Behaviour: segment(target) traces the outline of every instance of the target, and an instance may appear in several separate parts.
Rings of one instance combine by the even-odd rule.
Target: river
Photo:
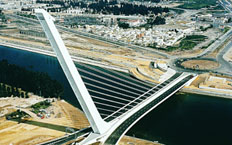
[[[142,119],[133,127],[129,131],[127,134],[133,136],[160,142],[169,145],[231,145],[232,143],[231,135],[232,127],[232,100],[207,96],[192,94],[176,94],[152,111]],[[9,63],[25,67],[29,70],[44,72],[48,73],[52,78],[57,80],[63,84],[64,88],[64,93],[63,98],[67,101],[78,107],[79,106],[75,97],[59,65],[56,58],[26,51],[0,46],[0,60],[7,59]]]

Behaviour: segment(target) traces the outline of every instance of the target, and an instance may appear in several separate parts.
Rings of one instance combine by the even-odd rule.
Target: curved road
[[[223,56],[227,53],[226,52],[230,50],[231,48],[232,50],[232,40],[230,43],[221,50],[217,56],[217,60],[221,65],[222,66],[217,69],[215,69],[219,72],[220,72],[231,75],[232,69],[232,63],[229,62],[225,60]]]
[[[209,59],[216,60],[220,65],[220,67],[216,69],[212,70],[198,70],[186,69],[182,67],[180,67],[179,63],[178,65],[178,61],[184,60],[204,59],[208,59],[206,58],[203,57],[209,54],[215,50],[223,44],[227,39],[227,38],[232,36],[232,29],[231,29],[217,40],[200,54],[196,56],[187,58],[188,57],[182,57],[171,59],[169,62],[169,66],[174,69],[181,72],[193,72],[199,74],[199,73],[203,73],[211,71],[211,72],[224,74],[229,75],[231,76],[232,68],[232,64],[227,61],[223,58],[224,54],[232,47],[232,41],[227,44],[217,55],[216,59],[212,58],[207,58]]]

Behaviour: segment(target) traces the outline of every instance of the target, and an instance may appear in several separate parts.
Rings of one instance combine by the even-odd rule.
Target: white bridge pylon
[[[99,134],[99,135],[103,134],[108,131],[110,127],[110,123],[105,122],[100,115],[88,91],[76,67],[69,54],[67,49],[64,44],[63,40],[62,40],[60,35],[53,22],[55,19],[43,9],[35,9],[35,11],[36,15],[39,20],[48,39],[49,40],[52,47],[55,52],[59,62],[66,76],[73,91],[83,110],[95,134]]]

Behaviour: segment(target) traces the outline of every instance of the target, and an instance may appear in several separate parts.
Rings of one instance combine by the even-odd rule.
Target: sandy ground
[[[49,126],[45,127],[43,127],[36,125],[29,124],[27,121],[23,123],[19,123],[15,121],[9,121],[4,119],[6,118],[2,117],[0,119],[0,144],[2,145],[6,145],[10,144],[15,145],[32,145],[47,141],[65,135],[65,132],[54,129],[49,128]],[[33,121],[39,123],[43,123],[55,125],[60,126],[66,126],[78,129],[89,126],[89,124],[84,114],[78,109],[66,102],[61,100],[62,101],[57,101],[52,103],[52,104],[53,105],[46,110],[53,110],[55,115],[51,116],[50,118],[44,119],[37,119],[33,118],[28,120]],[[138,145],[160,145],[160,144],[145,140],[127,136],[125,136],[120,140],[119,145],[125,145],[129,144]],[[61,114],[59,115],[57,117],[57,114]]]
[[[36,45],[39,46],[47,46],[43,43],[30,40],[21,39],[17,38],[13,38],[5,36],[0,36],[0,40],[1,39],[9,41],[13,41],[21,43],[30,44]]]
[[[65,134],[64,132],[53,130],[32,125],[22,123],[18,124],[17,122],[9,121],[7,121],[2,118],[1,117],[0,124],[0,144],[3,145],[10,145],[8,144],[17,145],[30,145],[39,143],[45,141],[62,136]]]
[[[156,83],[157,83],[157,81],[150,78],[139,72],[137,68],[132,68],[131,70],[130,68],[130,73],[131,73],[137,78],[142,80],[151,82]]]
[[[188,60],[190,61],[186,61],[181,64],[183,66],[186,68],[197,69],[201,70],[210,69],[215,69],[219,67],[219,63],[215,62],[216,61],[204,60]]]
[[[158,143],[145,140],[141,139],[128,136],[125,136],[120,140],[119,145],[129,145],[127,144],[132,145],[163,145],[159,143]]]
[[[24,108],[26,108],[32,105],[42,101],[44,100],[44,98],[34,95],[30,95],[30,98],[25,99],[25,98],[14,97],[10,97],[0,98],[0,117],[2,117],[17,110],[18,109],[23,109],[28,110]]]
[[[82,111],[81,111],[77,108],[66,102],[62,100],[60,101],[59,101],[52,103],[53,105],[47,110],[53,110],[54,114],[54,115],[49,118],[42,119],[38,120],[36,119],[32,119],[32,120],[41,122],[46,123],[53,124],[57,125],[70,127],[78,129],[85,128],[89,126],[88,120],[87,119]]]
[[[191,86],[198,88],[201,83],[205,81],[208,76],[209,78],[209,74],[200,74],[202,75],[198,75],[198,76],[191,84]]]
[[[227,51],[225,55],[224,56],[224,57],[227,61],[232,62],[232,46],[229,51]]]
[[[33,121],[30,124],[27,120],[23,123],[18,124],[18,122],[11,121],[5,120],[4,116],[0,118],[0,145],[6,145],[11,143],[15,145],[30,145],[39,143],[59,137],[64,135],[65,133],[64,129],[60,131],[60,128],[70,127],[72,128],[79,129],[90,126],[84,114],[78,109],[66,102],[61,100],[62,101],[57,101],[52,103],[52,107],[51,105],[47,110],[53,110],[54,114],[49,118],[44,119],[36,118],[30,118],[29,121]],[[11,99],[18,100],[20,99],[15,98],[17,99],[11,98],[7,98],[9,99],[4,99],[4,103],[2,102],[1,104],[8,104],[6,105],[1,105],[6,107],[13,106],[13,104],[9,105],[9,103]],[[50,127],[50,124],[58,127],[57,129],[55,128]],[[21,98],[21,103],[26,101],[26,99],[23,102]],[[10,102],[14,103],[14,101]],[[4,107],[0,108],[4,109]],[[42,127],[40,126],[42,123]]]
[[[214,74],[204,73],[206,74],[201,74],[191,83],[189,87],[184,87],[187,88],[198,90],[209,91],[213,93],[214,93],[220,92],[226,95],[231,95],[232,88],[231,83],[232,85],[231,78],[232,77],[228,77],[218,76]],[[200,86],[212,88],[211,90],[210,90],[206,88],[202,89],[199,88]],[[217,90],[213,89],[215,88],[219,89]]]

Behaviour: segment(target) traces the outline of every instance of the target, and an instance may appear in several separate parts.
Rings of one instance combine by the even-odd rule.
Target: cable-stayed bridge
[[[96,68],[94,66],[84,65],[78,65],[78,70],[72,60],[54,24],[54,18],[50,16],[47,12],[41,9],[37,9],[35,12],[55,52],[63,70],[87,118],[91,125],[92,131],[85,140],[84,140],[79,144],[90,144],[94,143],[109,144],[117,144],[120,139],[127,131],[131,127],[141,118],[180,89],[194,77],[192,74],[184,73],[177,73],[172,76],[161,83],[154,86],[148,84],[130,77],[118,72]]]

